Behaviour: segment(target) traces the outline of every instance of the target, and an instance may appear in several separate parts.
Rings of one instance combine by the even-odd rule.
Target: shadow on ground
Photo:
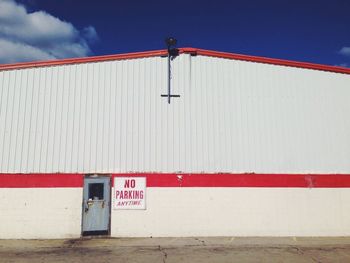
[[[164,263],[179,262],[183,263],[210,262],[350,262],[350,238],[225,238],[124,238],[120,239],[108,238],[93,238],[58,240],[0,240],[0,262],[17,262],[21,263],[34,262],[82,262],[86,263],[93,262],[141,262]]]

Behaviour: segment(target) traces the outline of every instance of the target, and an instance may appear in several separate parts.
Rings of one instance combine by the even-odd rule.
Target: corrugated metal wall
[[[170,105],[159,95],[167,93],[167,59],[158,57],[16,70],[0,72],[0,173],[58,172],[112,173],[125,172],[245,172],[268,173],[350,173],[350,75],[210,57],[182,54],[173,61],[173,93],[180,94],[181,98],[173,98]]]

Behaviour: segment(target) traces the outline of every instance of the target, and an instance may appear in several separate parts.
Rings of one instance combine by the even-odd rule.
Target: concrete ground
[[[215,262],[350,262],[350,237],[338,238],[233,238],[211,237],[213,238],[92,238],[61,240],[0,240],[0,262],[10,263],[45,262],[49,263],[54,262],[82,262],[86,263],[93,262],[132,262],[169,263],[174,262],[178,263]]]

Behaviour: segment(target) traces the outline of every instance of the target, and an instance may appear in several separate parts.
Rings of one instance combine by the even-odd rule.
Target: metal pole
[[[170,65],[171,67],[170,62],[171,62],[170,55],[170,51],[168,48],[168,104],[170,104],[171,96],[170,98],[171,94],[171,72]]]

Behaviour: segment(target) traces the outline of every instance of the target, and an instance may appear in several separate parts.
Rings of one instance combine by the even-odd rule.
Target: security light
[[[169,49],[174,46],[176,46],[177,42],[177,40],[173,37],[167,37],[165,40],[165,42],[167,46],[168,50]]]

